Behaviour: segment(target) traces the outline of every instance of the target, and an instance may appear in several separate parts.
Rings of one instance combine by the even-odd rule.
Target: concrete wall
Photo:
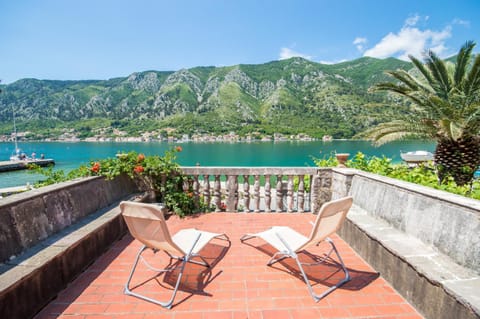
[[[397,229],[420,240],[425,244],[433,246],[440,252],[448,256],[460,265],[475,270],[480,271],[480,201],[467,198],[417,185],[363,172],[351,176],[351,185],[348,193],[355,197],[355,204],[365,210],[372,216],[383,220]]]
[[[107,181],[102,178],[93,177],[51,186],[26,193],[12,196],[0,202],[0,241],[1,255],[9,260],[0,265],[0,318],[31,318],[39,311],[89,265],[109,248],[114,241],[122,237],[127,231],[117,203],[122,199],[130,198],[137,189],[130,179],[120,177],[113,181]],[[15,255],[20,255],[15,258],[9,258]]]
[[[127,177],[119,177],[114,181],[110,181],[97,177],[92,177],[79,180],[56,184],[5,198],[0,201],[0,264],[12,259],[34,245],[85,217],[106,207],[135,191],[135,186]]]
[[[338,198],[349,194],[354,197],[354,204],[339,234],[346,241],[398,291],[427,318],[446,318],[467,319],[480,318],[480,202],[463,197],[406,182],[350,169],[333,169],[332,198]]]

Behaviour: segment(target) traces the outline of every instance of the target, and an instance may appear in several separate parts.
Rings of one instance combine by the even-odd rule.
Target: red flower
[[[176,146],[175,150],[178,152],[182,152],[182,150],[183,150],[181,146]]]
[[[91,171],[95,173],[98,173],[100,169],[100,164],[99,162],[95,162],[91,168]]]
[[[140,166],[136,166],[134,169],[134,172],[140,174],[138,173],[142,173],[144,170],[144,168],[143,167],[139,165]]]
[[[137,162],[141,162],[145,159],[145,155],[143,154],[139,154],[137,157]]]

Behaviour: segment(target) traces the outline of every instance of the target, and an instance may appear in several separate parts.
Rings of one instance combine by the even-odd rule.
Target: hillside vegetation
[[[95,132],[101,131],[108,136],[120,131],[133,136],[149,131],[165,134],[224,133],[234,131],[242,135],[253,132],[264,134],[282,133],[287,134],[305,133],[313,137],[320,137],[327,134],[337,138],[348,138],[370,126],[390,119],[397,114],[408,112],[408,105],[398,103],[391,95],[367,93],[368,88],[373,84],[387,79],[383,71],[401,68],[409,70],[412,64],[391,58],[385,59],[364,58],[332,65],[318,64],[298,57],[256,65],[240,65],[224,67],[198,67],[171,72],[149,71],[134,73],[126,77],[106,80],[66,81],[23,79],[8,85],[1,85],[0,104],[0,134],[8,134],[12,131],[13,113],[14,109],[19,131],[32,131],[32,138],[54,137],[68,131],[80,137],[87,137]]]

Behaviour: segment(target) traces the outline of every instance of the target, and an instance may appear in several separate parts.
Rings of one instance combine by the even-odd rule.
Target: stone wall
[[[128,177],[118,177],[115,181],[110,181],[97,177],[91,177],[57,184],[11,196],[1,200],[0,205],[0,263],[8,261],[52,235],[75,223],[81,219],[106,207],[135,191],[135,186]]]
[[[474,200],[410,183],[350,169],[333,169],[332,199],[348,195],[354,196],[354,204],[347,217],[346,224],[339,230],[339,235],[413,305],[427,318],[445,318],[468,319],[480,319],[480,201]]]
[[[368,211],[369,215],[385,221],[395,228],[422,241],[426,244],[435,247],[440,252],[451,258],[458,264],[473,270],[480,270],[480,201],[471,199],[437,190],[368,173],[362,173],[353,175],[349,193],[354,196],[356,205]]]
[[[107,181],[99,177],[93,177],[54,185],[3,199],[0,203],[0,237],[1,257],[7,260],[0,267],[0,318],[31,318],[95,260],[109,248],[114,241],[122,237],[127,230],[118,206],[119,200],[131,198],[136,188],[129,178],[120,177],[112,181]]]

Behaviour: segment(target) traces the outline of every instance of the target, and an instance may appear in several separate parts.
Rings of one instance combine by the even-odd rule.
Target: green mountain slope
[[[127,77],[107,80],[75,81],[59,81],[23,79],[11,84],[0,86],[3,91],[0,95],[0,134],[8,134],[11,130],[13,109],[20,129],[31,131],[39,138],[57,135],[67,131],[77,133],[84,137],[99,129],[110,133],[114,129],[133,135],[151,131],[181,134],[212,133],[235,131],[244,134],[251,132],[292,134],[305,133],[318,138],[327,133],[338,138],[347,138],[375,123],[386,121],[396,114],[408,111],[408,105],[387,106],[397,103],[387,95],[371,94],[366,91],[373,84],[387,79],[383,71],[397,68],[410,69],[412,64],[391,58],[387,59],[362,58],[332,65],[318,64],[298,57],[256,65],[240,65],[224,67],[198,67],[171,72],[149,71],[134,73]]]

